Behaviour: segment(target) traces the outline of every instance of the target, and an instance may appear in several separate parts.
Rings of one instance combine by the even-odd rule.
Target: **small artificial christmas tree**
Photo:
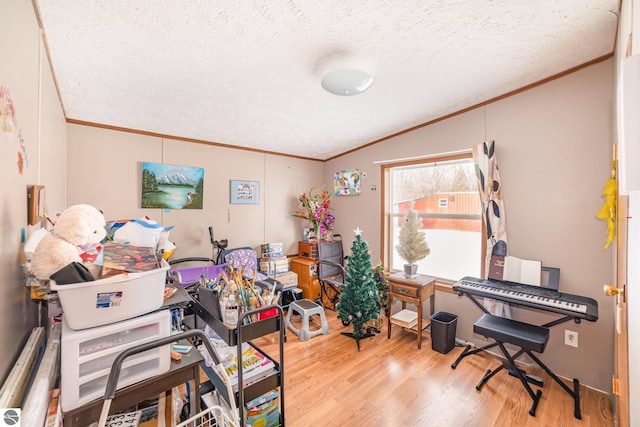
[[[351,251],[346,269],[345,285],[340,295],[340,301],[338,305],[338,318],[345,323],[349,322],[353,324],[353,333],[342,333],[354,338],[360,352],[360,340],[374,335],[363,331],[363,326],[368,320],[379,318],[380,306],[378,291],[368,251],[368,243],[362,239],[361,231],[358,227],[355,231],[355,239],[352,244]]]
[[[389,292],[388,273],[384,271],[384,268],[381,261],[378,261],[378,264],[373,269],[373,273],[379,297],[378,306],[379,304],[379,312],[384,314],[388,318],[389,314],[388,300]],[[371,329],[378,334],[383,325],[383,319],[381,315],[378,319],[370,319],[364,326],[369,333]]]
[[[383,308],[386,317],[389,315],[388,298],[389,291],[388,274],[384,270],[383,263],[379,261],[377,265],[373,269],[374,275],[374,279],[376,283],[377,288],[379,297],[379,310]]]
[[[414,276],[417,265],[408,272],[406,266],[414,266],[416,262],[426,257],[430,252],[425,236],[420,230],[422,223],[416,210],[412,208],[406,213],[405,220],[399,233],[399,243],[396,248],[400,257],[406,261],[405,271],[405,275],[410,276]]]

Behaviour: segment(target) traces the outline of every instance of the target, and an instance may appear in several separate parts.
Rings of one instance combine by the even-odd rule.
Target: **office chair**
[[[342,288],[345,284],[345,273],[344,262],[346,258],[343,253],[342,241],[339,235],[334,235],[334,240],[330,241],[320,241],[318,244],[318,279],[320,286],[320,294],[317,301],[319,304],[335,311],[340,295]]]

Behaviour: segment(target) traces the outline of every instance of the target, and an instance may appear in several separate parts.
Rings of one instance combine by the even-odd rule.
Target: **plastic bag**
[[[38,244],[42,239],[49,231],[44,228],[40,228],[32,233],[29,238],[26,242],[24,246],[24,253],[27,260],[30,261],[32,260],[33,254]]]
[[[182,421],[181,416],[184,407],[188,402],[187,396],[183,395],[178,387],[173,387],[171,392],[172,406],[173,415],[174,413],[173,425],[177,425]]]
[[[114,242],[124,244],[135,246],[150,247],[156,248],[160,252],[164,254],[162,258],[166,259],[172,254],[175,249],[175,245],[169,241],[169,233],[173,226],[168,227],[164,227],[157,222],[145,217],[141,219],[121,220],[110,222],[107,227],[108,234]]]

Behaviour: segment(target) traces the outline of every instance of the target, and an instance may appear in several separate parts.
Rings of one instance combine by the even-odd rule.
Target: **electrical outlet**
[[[573,331],[567,330],[565,330],[565,345],[566,345],[578,348],[578,333]]]

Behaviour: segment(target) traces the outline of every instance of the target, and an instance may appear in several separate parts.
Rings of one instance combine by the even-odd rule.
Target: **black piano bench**
[[[525,351],[534,351],[538,353],[543,353],[549,338],[549,332],[548,328],[542,327],[488,314],[484,314],[481,318],[474,323],[474,332],[485,337],[492,338],[499,342],[512,344],[521,348]]]
[[[524,373],[516,366],[515,359],[524,353],[528,354],[537,363],[542,366],[540,361],[530,352],[543,353],[549,338],[549,328],[542,327],[488,314],[484,314],[481,318],[474,323],[474,332],[494,340],[506,359],[501,366],[493,370],[488,370],[476,387],[477,391],[481,389],[482,385],[497,373],[505,368],[520,380],[533,401],[529,414],[534,416],[542,391],[534,392],[527,380]],[[506,342],[520,348],[518,352],[512,356],[505,347]]]
[[[474,332],[494,340],[496,342],[483,348],[488,348],[495,344],[499,347],[506,359],[500,367],[488,371],[476,387],[477,391],[494,375],[505,368],[520,380],[533,400],[532,406],[529,412],[530,416],[535,416],[536,407],[542,394],[541,389],[534,393],[528,382],[524,373],[515,364],[516,359],[525,353],[533,360],[559,385],[574,399],[574,418],[581,419],[579,396],[579,383],[578,379],[573,379],[573,391],[558,377],[536,356],[531,352],[543,353],[549,338],[549,328],[529,324],[488,314],[484,314],[474,325]],[[513,356],[505,348],[505,343],[514,345],[520,348]],[[473,354],[481,348],[466,353]]]

